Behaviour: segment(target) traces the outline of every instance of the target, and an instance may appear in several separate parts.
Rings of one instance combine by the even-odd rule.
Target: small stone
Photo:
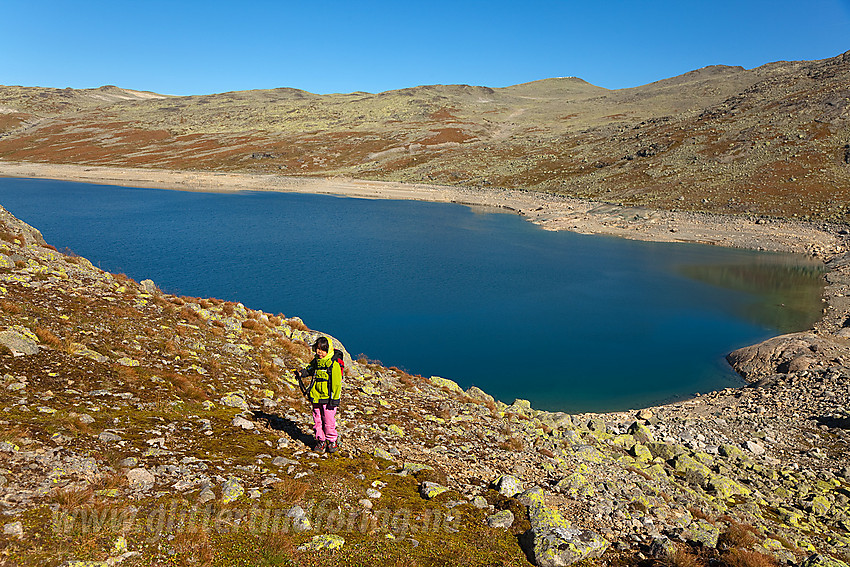
[[[754,440],[748,440],[745,444],[746,448],[751,452],[756,455],[763,455],[765,452],[765,447],[758,442]]]
[[[488,516],[486,519],[487,524],[492,528],[507,528],[511,527],[515,519],[513,513],[509,510],[503,510],[495,514]]]
[[[105,431],[99,434],[98,437],[99,440],[107,443],[112,442],[116,442],[121,440],[120,436],[111,432]]]
[[[236,415],[230,424],[236,427],[240,427],[244,430],[252,430],[255,428],[255,424],[241,416]]]
[[[503,475],[496,480],[495,485],[496,488],[501,495],[508,497],[513,497],[522,492],[524,489],[521,483],[516,477],[509,475]]]
[[[426,481],[421,484],[419,492],[421,496],[426,499],[432,499],[449,490],[448,488],[433,482]]]
[[[4,525],[4,534],[8,535],[22,539],[24,534],[22,522],[18,521],[16,522],[8,523]]]
[[[487,501],[483,496],[477,495],[472,500],[472,504],[475,508],[482,509],[487,508],[489,505]]]
[[[134,468],[127,472],[129,487],[134,490],[146,491],[153,487],[155,480],[155,476],[149,471],[143,468]]]
[[[345,543],[344,538],[333,534],[314,535],[311,541],[297,548],[299,551],[324,550],[333,550],[341,548]]]
[[[138,458],[134,457],[129,457],[120,461],[119,465],[124,468],[135,468],[139,462]]]
[[[244,487],[239,483],[238,479],[231,477],[222,485],[222,503],[229,503],[234,501],[243,495],[245,491]]]
[[[372,488],[370,488],[366,490],[366,496],[371,499],[377,499],[381,498],[382,494],[379,490]]]
[[[238,408],[244,410],[249,410],[249,407],[244,397],[239,393],[234,392],[228,394],[219,400],[225,406]]]
[[[210,501],[215,500],[216,496],[212,489],[208,486],[205,486],[201,491],[198,496],[198,501],[200,504],[204,504]]]

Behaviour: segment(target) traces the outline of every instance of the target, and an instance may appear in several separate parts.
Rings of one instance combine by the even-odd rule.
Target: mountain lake
[[[365,199],[275,192],[200,193],[0,177],[0,203],[14,215],[39,229],[48,243],[88,258],[99,268],[140,280],[151,278],[165,293],[239,301],[250,308],[301,317],[308,326],[338,338],[355,358],[360,354],[418,375],[448,377],[465,388],[475,385],[508,404],[519,398],[530,400],[535,409],[575,412],[624,410],[678,400],[703,392],[744,384],[724,360],[727,352],[776,335],[810,328],[822,313],[823,265],[807,257],[689,244],[654,243],[542,230],[518,215],[451,204]]]

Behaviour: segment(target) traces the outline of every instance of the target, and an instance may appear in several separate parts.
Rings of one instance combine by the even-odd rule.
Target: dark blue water
[[[517,397],[531,400],[535,408],[572,411],[598,411],[639,407],[742,383],[723,360],[729,351],[783,332],[805,329],[820,316],[821,267],[804,258],[696,245],[648,243],[543,230],[515,215],[482,213],[459,205],[351,199],[312,195],[272,193],[215,194],[128,188],[41,180],[0,178],[0,205],[42,231],[46,240],[61,250],[67,247],[108,271],[124,273],[139,281],[150,277],[166,292],[239,301],[252,308],[302,317],[307,325],[338,337],[355,357],[359,353],[417,374],[449,377],[465,387],[476,385],[510,404]]]

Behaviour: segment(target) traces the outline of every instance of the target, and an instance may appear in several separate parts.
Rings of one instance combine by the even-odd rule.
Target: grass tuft
[[[35,331],[36,335],[42,343],[46,344],[55,348],[64,348],[65,346],[64,342],[58,337],[48,329],[41,327],[37,327]]]

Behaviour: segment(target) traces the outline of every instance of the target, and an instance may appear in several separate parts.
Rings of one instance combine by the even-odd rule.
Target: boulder
[[[244,487],[240,484],[238,479],[231,477],[222,486],[222,503],[229,503],[234,501],[244,494]]]
[[[15,355],[34,355],[39,352],[39,348],[37,339],[29,333],[24,333],[14,329],[8,329],[0,333],[0,344],[6,347]]]
[[[509,475],[503,475],[498,478],[494,484],[497,491],[502,495],[510,498],[515,496],[523,491],[524,489],[520,481],[516,477]]]
[[[22,522],[18,521],[16,522],[8,523],[4,525],[4,535],[9,535],[15,537],[19,539],[23,538],[24,533],[23,528]]]
[[[827,355],[832,346],[823,339],[810,332],[803,332],[778,336],[758,344],[738,349],[727,355],[728,362],[744,379],[752,382],[763,376],[793,372],[798,372],[809,368],[817,363],[818,359],[815,353]]]
[[[520,538],[520,542],[529,558],[539,567],[563,567],[588,558],[600,557],[610,544],[599,535],[591,531],[571,527],[558,511],[545,506],[542,488],[537,487],[524,492],[517,497],[520,502],[527,506],[531,529]]]
[[[155,480],[154,474],[143,468],[140,467],[129,470],[126,474],[130,488],[136,490],[146,491],[153,487]]]

